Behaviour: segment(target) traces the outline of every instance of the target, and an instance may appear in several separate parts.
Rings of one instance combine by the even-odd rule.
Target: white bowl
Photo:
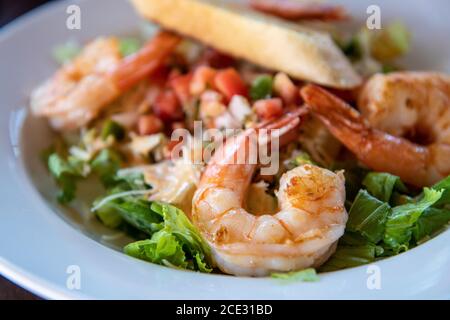
[[[58,2],[39,8],[0,30],[0,129],[0,158],[2,162],[0,169],[0,273],[16,283],[45,298],[154,299],[333,299],[450,298],[450,231],[445,232],[428,242],[406,253],[375,263],[381,277],[381,288],[373,290],[367,285],[373,270],[366,266],[320,275],[320,282],[280,285],[276,280],[244,278],[179,271],[136,260],[98,242],[98,235],[86,228],[73,217],[54,205],[54,186],[39,159],[39,152],[50,144],[51,135],[44,122],[30,117],[27,112],[28,97],[31,90],[57,68],[49,53],[54,45],[72,38],[83,42],[100,35],[131,33],[138,25],[138,18],[125,0],[75,1],[81,8],[82,20],[81,31],[65,29],[66,7],[74,2]],[[418,69],[450,70],[450,45],[447,40],[450,33],[450,20],[445,16],[450,9],[449,1],[409,1],[406,9],[404,1],[378,1],[382,11],[383,23],[398,17],[409,25],[415,37],[413,51],[406,63]],[[370,1],[341,1],[358,17],[364,19]],[[70,265],[80,269],[80,289],[70,286]]]

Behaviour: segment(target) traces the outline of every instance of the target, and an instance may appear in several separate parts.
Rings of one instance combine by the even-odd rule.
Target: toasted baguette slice
[[[329,35],[315,30],[252,11],[234,1],[218,0],[131,0],[140,14],[166,28],[195,39],[224,52],[276,71],[282,71],[297,79],[309,81],[335,88],[352,88],[361,84],[361,78],[353,69],[350,63],[334,43]]]

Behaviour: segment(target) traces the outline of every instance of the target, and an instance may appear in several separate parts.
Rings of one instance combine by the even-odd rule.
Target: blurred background
[[[56,1],[54,0],[0,0],[0,32],[1,28],[19,16],[33,9],[34,8],[47,2]],[[0,276],[0,300],[25,299],[29,300],[32,299],[39,299],[37,297],[10,282],[4,278]]]
[[[55,0],[18,0],[20,1],[14,0],[0,0],[0,28],[17,17],[38,6],[44,3],[53,1]]]

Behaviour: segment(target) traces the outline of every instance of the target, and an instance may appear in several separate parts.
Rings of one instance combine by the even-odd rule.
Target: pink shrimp
[[[314,85],[308,85],[301,90],[302,96],[306,103],[336,138],[342,142],[349,150],[353,152],[360,161],[373,170],[390,173],[399,176],[406,182],[419,187],[432,185],[450,174],[450,146],[445,139],[449,130],[442,130],[439,134],[439,138],[435,138],[434,142],[428,145],[421,145],[413,142],[401,136],[394,135],[376,128],[356,110],[340,99],[324,89]],[[442,124],[448,127],[450,111],[449,105],[440,105],[442,119],[435,118],[435,124]],[[398,131],[405,121],[400,116],[394,119],[398,125],[391,127]],[[371,114],[373,123],[383,116],[383,112]],[[436,114],[437,110],[428,110],[429,115]],[[424,124],[429,116],[423,116],[421,120]],[[384,110],[388,113],[395,114],[395,110]],[[384,122],[384,127],[389,128],[388,123]],[[434,95],[442,99],[442,94]],[[385,97],[392,97],[392,92]],[[382,104],[383,108],[391,105]],[[403,113],[403,118],[408,114]],[[428,94],[424,92],[424,97]]]
[[[164,63],[165,59],[170,55],[180,41],[179,37],[167,32],[161,32],[140,50],[136,53],[123,59],[120,54],[118,40],[114,38],[100,38],[86,46],[79,56],[70,63],[66,65],[42,85],[33,91],[30,103],[34,115],[48,117],[53,127],[58,130],[69,130],[81,127],[93,120],[108,104],[112,102],[127,90],[148,76]]]
[[[297,111],[274,122],[270,122],[257,129],[250,129],[233,139],[226,141],[221,150],[217,151],[212,160],[207,166],[193,200],[192,219],[212,248],[214,262],[225,273],[248,276],[264,276],[277,271],[289,271],[322,265],[334,251],[337,240],[343,235],[347,218],[347,213],[344,206],[345,197],[344,178],[342,173],[337,173],[312,165],[299,166],[283,175],[277,195],[281,207],[275,215],[268,214],[256,216],[246,211],[243,203],[254,172],[258,165],[247,162],[240,164],[232,164],[239,151],[249,149],[247,137],[261,129],[280,129],[282,144],[290,140],[289,137],[296,136],[296,130],[300,122],[299,117],[304,111]]]

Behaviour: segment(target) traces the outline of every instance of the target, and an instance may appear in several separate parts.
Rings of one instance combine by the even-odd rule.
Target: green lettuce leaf
[[[48,161],[48,168],[50,172],[55,179],[60,189],[57,197],[59,202],[63,204],[66,204],[70,202],[75,198],[76,192],[76,183],[79,178],[83,177],[81,168],[79,163],[72,159],[65,159],[56,153],[54,153],[49,156]]]
[[[116,183],[113,188],[109,189],[111,193],[116,193],[134,190],[142,190],[151,189],[151,186],[146,183],[143,174],[138,172],[124,175],[119,177],[116,175],[115,179]]]
[[[444,191],[440,199],[436,202],[434,206],[437,207],[441,207],[443,206],[450,205],[450,176],[448,176],[448,177],[435,184],[432,188],[434,190],[440,190]]]
[[[271,277],[275,279],[278,279],[289,282],[294,282],[298,281],[307,282],[316,282],[320,280],[318,274],[317,276],[316,270],[312,268],[308,268],[300,271],[297,271],[285,273],[273,273],[272,272]]]
[[[367,239],[363,236],[361,234],[352,232],[348,230],[346,230],[345,234],[341,237],[339,241],[339,245],[346,246],[361,246],[365,245],[370,244]]]
[[[164,230],[173,234],[174,234],[187,250],[192,257],[195,257],[196,267],[203,272],[210,272],[213,270],[209,267],[210,263],[210,255],[211,255],[209,246],[184,213],[183,211],[171,205],[157,202],[154,202],[151,207],[153,211],[160,214],[164,220]]]
[[[184,251],[181,244],[174,235],[164,230],[162,230],[152,235],[151,239],[149,239],[135,242],[127,245],[124,249],[125,253],[136,258],[154,263],[183,268],[187,268],[188,265]]]
[[[417,221],[413,229],[413,235],[416,243],[420,243],[428,239],[434,235],[441,230],[444,226],[450,222],[450,210],[448,209],[428,208],[420,217]]]
[[[361,190],[355,199],[349,213],[349,219],[347,225],[347,231],[359,233],[373,243],[376,243],[383,239],[386,220],[391,210],[389,204],[381,201],[372,196],[365,190]]]
[[[119,227],[122,223],[123,221],[122,217],[118,211],[110,206],[106,205],[98,209],[95,213],[102,223],[106,226],[110,228],[115,228]]]
[[[151,236],[156,232],[162,230],[164,226],[163,219],[159,214],[154,212],[151,207],[152,203],[145,200],[133,198],[129,197],[124,201],[114,201],[109,203],[108,206],[116,210],[127,223]]]
[[[400,206],[394,207],[386,222],[386,229],[383,242],[396,253],[409,249],[409,245],[412,235],[414,226],[424,212],[426,210],[432,206],[441,198],[443,191],[438,191],[424,187],[423,197],[415,203],[410,203]]]
[[[355,246],[341,245],[338,247],[335,253],[319,270],[323,272],[327,272],[339,270],[347,268],[354,267],[371,263],[375,261],[377,257],[383,254],[383,248],[379,246],[367,243],[368,244]]]
[[[140,199],[134,199],[130,198],[120,203],[114,202],[109,204],[119,212],[124,220],[135,227],[151,236],[150,239],[129,244],[124,249],[126,253],[134,257],[155,263],[181,268],[196,270],[203,272],[212,272],[211,255],[209,246],[203,239],[198,231],[189,220],[183,211],[171,205],[157,202],[151,202]]]
[[[380,173],[369,173],[362,183],[368,190],[360,190],[349,211],[349,218],[345,234],[339,241],[338,247],[336,252],[325,265],[321,267],[320,271],[332,271],[369,263],[385,257],[393,256],[427,240],[436,234],[450,223],[450,210],[448,206],[450,198],[450,178],[444,179],[431,188],[424,188],[422,193],[414,197],[401,193],[408,191],[399,178],[388,174]]]
[[[117,182],[116,177],[116,172],[120,169],[122,161],[121,157],[118,153],[111,149],[104,149],[92,160],[91,165],[92,170],[99,176],[103,184],[107,187],[109,187],[113,185]]]
[[[401,192],[407,192],[407,189],[399,177],[386,173],[382,173],[372,172],[367,174],[365,178],[362,183],[367,189],[371,195],[384,202],[389,203],[394,190],[397,190]]]

